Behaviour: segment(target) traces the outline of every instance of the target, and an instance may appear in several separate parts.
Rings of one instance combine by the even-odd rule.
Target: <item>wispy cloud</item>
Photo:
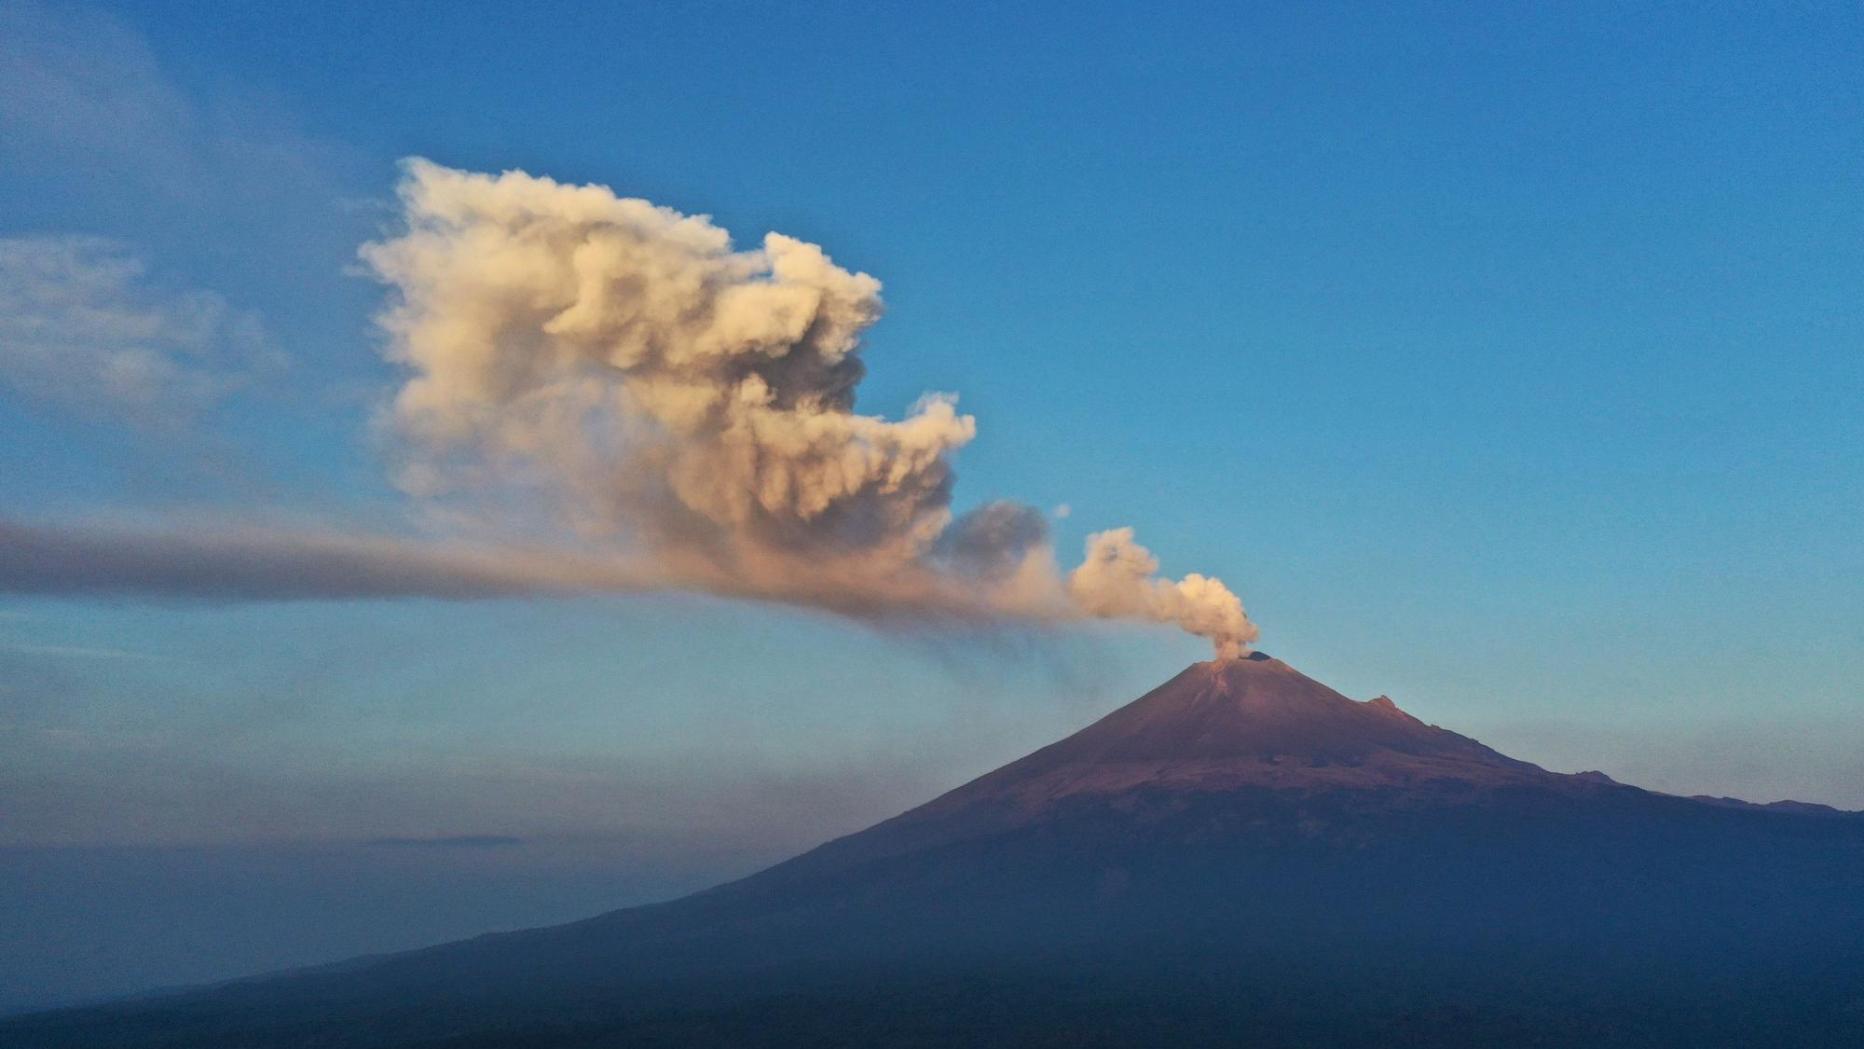
[[[148,653],[104,647],[9,643],[0,643],[0,651],[31,655],[92,659],[154,661],[166,661],[169,657]]]
[[[198,120],[186,99],[165,80],[148,45],[129,27],[103,12],[60,9],[24,0],[0,8],[0,128],[19,144],[62,147],[61,152],[134,158],[144,172],[161,172],[163,178],[184,179],[190,153],[184,141],[197,131]]]
[[[80,236],[0,238],[0,382],[32,397],[98,417],[118,419],[148,428],[173,429],[187,425],[200,413],[258,376],[282,367],[283,356],[269,348],[257,315],[234,309],[220,295],[204,290],[163,291],[149,281],[145,264],[114,241]]]
[[[382,837],[369,840],[364,844],[373,847],[422,849],[488,849],[516,847],[525,844],[524,838],[505,835],[483,834],[470,834],[428,837]]]
[[[101,10],[10,0],[0,6],[0,162],[67,181],[106,183],[118,194],[126,183],[152,192],[156,200],[184,206],[204,215],[231,210],[263,222],[277,222],[280,202],[295,202],[297,214],[310,199],[335,208],[337,196],[327,174],[341,147],[294,132],[280,114],[253,105],[250,91],[224,100],[200,100],[179,88],[167,75],[156,52],[130,23]]]

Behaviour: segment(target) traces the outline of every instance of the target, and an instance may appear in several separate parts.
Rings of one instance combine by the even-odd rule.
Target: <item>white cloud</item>
[[[28,396],[90,415],[152,429],[179,428],[255,377],[282,365],[282,356],[268,348],[257,315],[236,309],[210,290],[163,290],[149,280],[144,263],[112,240],[78,236],[0,238],[0,383]]]

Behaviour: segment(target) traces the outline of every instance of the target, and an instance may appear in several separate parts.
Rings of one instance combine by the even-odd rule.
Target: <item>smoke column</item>
[[[977,432],[950,394],[929,394],[898,421],[855,412],[862,335],[882,314],[879,280],[838,267],[818,246],[770,232],[757,250],[734,250],[728,234],[703,216],[689,216],[593,185],[568,185],[514,171],[491,177],[411,159],[399,190],[406,229],[361,251],[367,265],[398,294],[381,318],[391,358],[408,370],[386,420],[398,440],[398,481],[409,491],[463,513],[538,506],[589,543],[652,566],[666,585],[803,604],[858,615],[1002,616],[1051,621],[1091,616],[1162,621],[1211,639],[1220,654],[1237,655],[1258,633],[1235,596],[1220,581],[1193,574],[1178,582],[1157,577],[1157,561],[1124,528],[1092,537],[1086,563],[1063,579],[1039,510],[1003,501],[954,517],[952,458]]]
[[[1176,582],[1158,577],[1158,561],[1148,550],[1134,541],[1132,528],[1119,528],[1089,536],[1084,562],[1068,576],[1068,591],[1080,609],[1090,615],[1112,618],[1139,618],[1175,624],[1191,633],[1211,639],[1220,658],[1238,658],[1259,635],[1258,627],[1248,618],[1239,599],[1219,580],[1193,572]]]

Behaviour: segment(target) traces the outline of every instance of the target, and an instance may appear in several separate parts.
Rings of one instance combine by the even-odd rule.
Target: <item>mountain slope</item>
[[[877,826],[819,848],[771,871],[812,870],[982,836],[1037,822],[1085,803],[1128,795],[1211,795],[1260,789],[1301,793],[1342,789],[1373,793],[1385,788],[1454,793],[1511,785],[1584,790],[1592,784],[1556,775],[1502,755],[1473,740],[1416,720],[1385,697],[1355,702],[1276,659],[1257,652],[1248,658],[1195,664],[1152,691],[1076,733]]]
[[[1593,774],[1555,775],[1408,716],[1386,699],[1356,703],[1280,662],[1263,657],[1200,664],[1079,732],[897,817],[737,882],[667,904],[116,1008],[55,1014],[0,1026],[5,1045],[255,1045],[958,1044],[1012,1040],[1063,1045],[1228,1044],[1249,1030],[1255,1044],[1390,1044],[1393,1030],[1412,1030],[1415,1044],[1728,1044],[1765,1032],[1774,1044],[1823,1044],[1864,1010],[1864,820],[1837,813],[1746,808],[1653,794]],[[1780,1041],[1798,1025],[1809,1041]]]

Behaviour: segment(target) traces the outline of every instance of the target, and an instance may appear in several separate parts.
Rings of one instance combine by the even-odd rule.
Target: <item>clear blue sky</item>
[[[1346,5],[1295,11],[1171,5],[776,5],[48,4],[0,0],[0,239],[109,238],[111,258],[140,260],[139,302],[215,301],[287,362],[178,427],[137,428],[69,386],[0,378],[0,515],[55,520],[244,513],[392,529],[412,512],[388,479],[372,414],[396,381],[371,322],[382,289],[354,273],[356,247],[391,226],[397,160],[416,155],[469,170],[522,169],[712,215],[747,245],[774,228],[884,280],[889,311],[870,336],[861,408],[896,416],[926,390],[958,390],[981,432],[958,460],[960,506],[1002,497],[1073,508],[1057,537],[1066,554],[1092,529],[1130,523],[1175,574],[1201,570],[1229,581],[1263,627],[1262,647],[1355,697],[1389,693],[1406,709],[1556,769],[1596,767],[1647,787],[1864,805],[1864,15],[1853,5]],[[1062,734],[1203,656],[1201,643],[1135,627],[1000,638],[901,636],[778,608],[673,596],[565,602],[202,604],[0,597],[0,846],[249,848],[463,834],[626,843],[568,860],[508,861],[562,892],[507,924],[607,905],[592,869],[643,895],[705,882],[885,815]],[[404,938],[472,931],[459,914],[406,925]]]

